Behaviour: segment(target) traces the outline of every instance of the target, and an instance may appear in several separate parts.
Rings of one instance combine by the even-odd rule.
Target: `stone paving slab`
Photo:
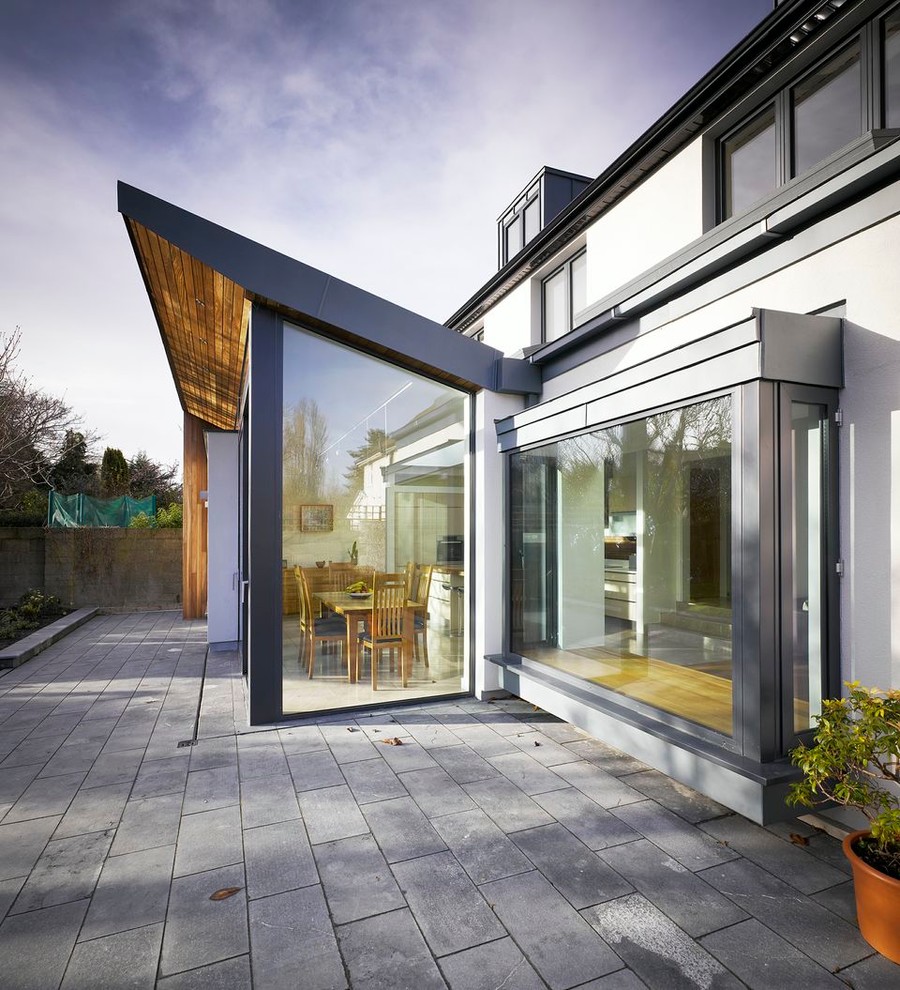
[[[809,987],[900,988],[900,968],[874,953],[857,933],[852,890],[837,840],[800,822],[762,828],[520,699],[449,701],[253,728],[246,725],[246,698],[236,653],[206,653],[204,625],[168,612],[97,617],[22,666],[0,674],[0,987],[16,990],[259,990],[286,986],[348,990],[494,990],[652,990]]]

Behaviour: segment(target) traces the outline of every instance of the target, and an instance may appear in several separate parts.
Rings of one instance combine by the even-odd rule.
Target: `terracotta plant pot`
[[[858,920],[861,933],[867,942],[881,954],[896,963],[900,963],[900,881],[892,878],[868,865],[855,852],[852,847],[856,840],[869,835],[869,831],[861,830],[850,833],[843,839],[842,849],[852,867]]]

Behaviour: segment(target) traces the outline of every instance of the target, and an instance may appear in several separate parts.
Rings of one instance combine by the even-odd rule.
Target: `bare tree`
[[[35,386],[16,366],[22,333],[18,327],[12,332],[0,332],[0,507],[14,506],[22,492],[37,486],[48,486],[53,462],[66,452],[66,437],[75,433],[80,420],[63,399],[47,394]],[[78,432],[78,436],[90,441],[95,438]]]
[[[327,421],[314,400],[303,399],[297,402],[290,411],[286,409],[283,424],[283,455],[284,489],[297,501],[317,502],[322,496],[325,484],[325,449],[327,441]]]

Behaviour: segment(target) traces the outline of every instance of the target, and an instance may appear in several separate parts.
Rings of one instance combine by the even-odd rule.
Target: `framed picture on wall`
[[[333,504],[321,504],[319,505],[300,505],[300,532],[333,532]]]

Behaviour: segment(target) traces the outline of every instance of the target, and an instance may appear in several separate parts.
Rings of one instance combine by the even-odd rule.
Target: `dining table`
[[[346,618],[347,637],[346,652],[348,663],[348,678],[350,683],[356,683],[359,679],[359,639],[360,625],[371,615],[373,606],[373,597],[371,593],[364,595],[342,591],[321,590],[311,597],[324,609]],[[402,672],[411,672],[413,658],[415,630],[415,616],[417,612],[425,613],[425,605],[408,599],[405,604],[402,625],[401,660]]]

